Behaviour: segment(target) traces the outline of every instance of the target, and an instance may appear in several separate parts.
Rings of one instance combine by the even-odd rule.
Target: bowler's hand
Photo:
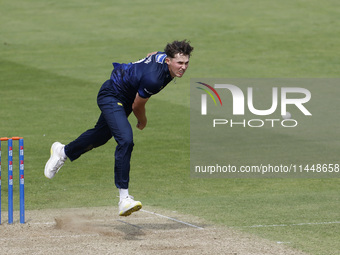
[[[146,120],[145,122],[141,122],[139,120],[136,126],[138,129],[143,130],[144,129],[146,125]]]

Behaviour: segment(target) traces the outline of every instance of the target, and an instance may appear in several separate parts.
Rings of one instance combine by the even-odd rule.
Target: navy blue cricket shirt
[[[164,52],[157,52],[157,54],[152,55],[136,62],[132,62],[127,64],[113,63],[114,69],[111,74],[110,80],[112,81],[115,97],[123,102],[124,108],[131,108],[137,93],[143,98],[148,98],[162,90],[172,79],[167,65],[165,61],[166,55]]]

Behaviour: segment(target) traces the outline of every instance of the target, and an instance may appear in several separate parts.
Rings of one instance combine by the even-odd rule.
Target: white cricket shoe
[[[51,155],[45,166],[45,168],[44,173],[47,178],[52,179],[55,175],[60,169],[64,164],[67,158],[62,156],[61,151],[62,150],[63,150],[65,145],[64,145],[59,142],[56,142],[52,144],[50,154],[51,152]]]
[[[139,210],[142,208],[142,205],[140,201],[135,201],[133,197],[129,195],[130,196],[128,196],[120,201],[118,205],[119,205],[119,216],[129,216],[130,214]]]

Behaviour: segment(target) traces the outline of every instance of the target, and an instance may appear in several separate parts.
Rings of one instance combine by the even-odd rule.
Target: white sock
[[[64,146],[60,151],[61,156],[66,159],[67,158],[67,154],[66,156],[64,148],[66,146]]]
[[[128,195],[129,197],[129,194],[128,189],[119,189],[119,193],[120,201],[123,199],[125,199]]]

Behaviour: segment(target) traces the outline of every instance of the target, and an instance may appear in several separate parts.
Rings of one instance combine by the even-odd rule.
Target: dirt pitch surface
[[[0,254],[42,254],[47,255],[64,254],[146,254],[150,255],[157,254],[210,254],[243,255],[253,254],[260,255],[294,255],[300,255],[304,254],[277,243],[261,239],[234,229],[217,227],[193,216],[183,215],[174,212],[153,208],[146,208],[127,217],[118,217],[115,208],[109,207],[69,209],[26,211],[26,224],[20,224],[17,220],[13,225],[8,225],[4,214],[0,231]],[[16,214],[14,219],[19,219]]]

